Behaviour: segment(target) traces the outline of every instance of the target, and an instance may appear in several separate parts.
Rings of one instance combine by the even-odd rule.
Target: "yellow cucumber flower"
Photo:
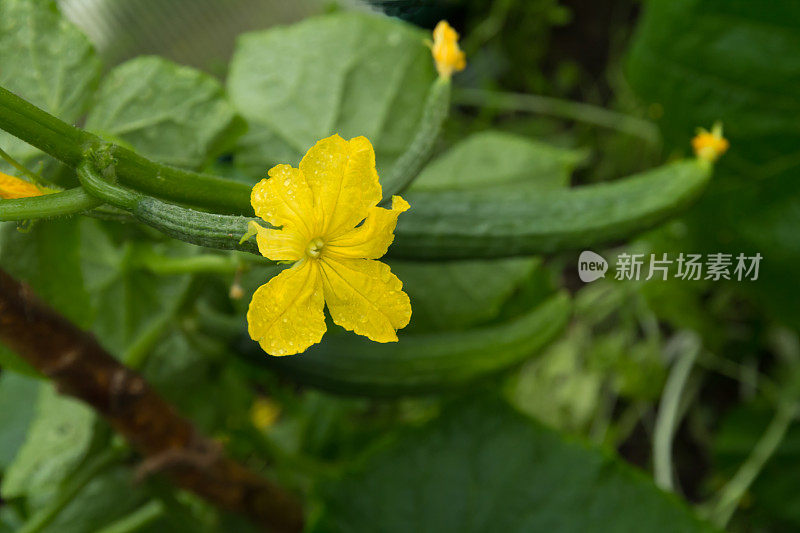
[[[462,71],[466,66],[465,53],[459,48],[458,41],[459,35],[446,21],[442,20],[436,26],[433,31],[433,36],[432,53],[438,73],[442,77],[448,79],[452,76],[453,72]]]
[[[261,254],[274,261],[290,261],[294,264],[254,292],[247,315],[249,335],[270,355],[287,355],[299,353],[321,340],[326,328],[323,308],[326,303],[334,323],[381,343],[397,341],[396,331],[408,325],[411,314],[410,298],[402,291],[402,283],[390,270],[389,266],[375,260],[383,256],[393,240],[397,217],[410,207],[400,196],[393,196],[390,210],[376,206],[382,197],[372,144],[363,136],[348,141],[336,135],[318,141],[305,155],[297,169],[283,163],[268,170],[269,178],[261,180],[252,190],[251,203],[257,215],[279,230],[256,225],[258,246]]]
[[[701,159],[711,162],[716,161],[720,156],[726,152],[729,147],[729,141],[723,137],[722,127],[721,123],[715,123],[710,132],[702,128],[699,129],[697,134],[692,140],[692,146],[696,156]]]
[[[46,194],[51,191],[44,190],[29,182],[0,172],[0,199],[17,199],[38,196]]]

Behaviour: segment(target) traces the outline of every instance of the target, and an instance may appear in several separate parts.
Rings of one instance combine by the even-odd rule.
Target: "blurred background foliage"
[[[412,397],[362,398],[330,393],[341,388],[331,377],[308,387],[296,369],[264,366],[261,355],[237,344],[248,299],[231,299],[232,286],[249,296],[273,271],[238,256],[204,253],[141,228],[85,219],[0,226],[0,263],[68,317],[97,335],[105,347],[144,375],[203,430],[224,442],[233,455],[308,498],[312,528],[322,531],[407,531],[412,516],[421,531],[639,530],[666,531],[714,530],[687,508],[734,532],[800,530],[797,507],[800,436],[794,418],[800,349],[795,270],[800,261],[796,226],[800,12],[794,1],[664,0],[496,0],[329,2],[306,0],[59,0],[60,9],[97,48],[97,58],[81,62],[85,87],[100,86],[89,101],[52,111],[158,159],[252,183],[272,164],[298,156],[295,149],[272,139],[296,134],[272,115],[288,111],[251,88],[261,71],[227,65],[293,62],[270,33],[236,44],[236,35],[339,11],[381,12],[428,30],[444,18],[460,31],[470,66],[455,78],[452,111],[431,162],[412,186],[420,191],[464,187],[493,187],[519,186],[534,169],[537,180],[522,186],[543,190],[615,179],[687,154],[693,129],[721,119],[732,145],[705,196],[686,216],[602,253],[759,252],[765,257],[758,283],[602,280],[585,286],[576,277],[577,254],[437,264],[392,261],[415,305],[408,346],[442,334],[453,340],[475,330],[506,339],[508,323],[540,324],[532,312],[549,302],[547,318],[565,329],[513,337],[519,355],[480,367],[480,381],[453,362],[454,388]],[[9,351],[0,346],[0,494],[0,531],[248,531],[249,525],[155,479],[133,484],[137,461],[91,411],[55,392]],[[409,104],[396,110],[398,127],[375,140],[380,163],[391,161],[411,130],[433,70],[421,52],[402,87]],[[138,113],[166,113],[202,89],[202,98],[183,127],[129,132],[124,125]],[[63,167],[20,148],[28,163],[62,184],[72,179]],[[179,67],[155,58],[128,60],[151,53],[199,70],[184,71],[185,93],[173,82]],[[331,341],[307,357],[334,357],[340,333],[330,331]],[[564,288],[573,296],[570,312],[552,304]],[[625,462],[652,473],[667,496]],[[306,60],[322,70],[327,59],[311,49]],[[81,40],[54,43],[58,52]],[[119,114],[121,98],[132,115]],[[147,90],[132,84],[147,77]]]

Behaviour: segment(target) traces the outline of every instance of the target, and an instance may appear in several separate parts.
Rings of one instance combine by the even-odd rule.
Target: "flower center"
[[[324,241],[320,238],[316,238],[311,240],[307,247],[306,252],[308,256],[314,258],[318,258],[320,255],[324,246]]]

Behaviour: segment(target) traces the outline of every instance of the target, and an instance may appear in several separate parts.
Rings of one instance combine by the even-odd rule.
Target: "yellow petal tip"
[[[0,199],[18,199],[39,196],[53,192],[42,189],[34,184],[16,177],[0,173]]]
[[[399,195],[392,195],[392,205],[391,210],[401,213],[407,211],[411,207],[409,203]]]

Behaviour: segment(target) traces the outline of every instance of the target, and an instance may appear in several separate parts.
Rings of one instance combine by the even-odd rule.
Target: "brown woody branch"
[[[218,444],[199,433],[189,421],[183,418],[135,372],[122,365],[102,348],[92,335],[81,330],[33,295],[30,288],[0,270],[0,339],[33,366],[54,381],[60,391],[85,401],[97,411],[145,457],[142,470],[146,473],[164,472],[179,486],[203,497],[215,505],[247,515],[252,521],[266,529],[281,532],[296,532],[302,530],[302,511],[295,499],[270,482],[223,455]]]

